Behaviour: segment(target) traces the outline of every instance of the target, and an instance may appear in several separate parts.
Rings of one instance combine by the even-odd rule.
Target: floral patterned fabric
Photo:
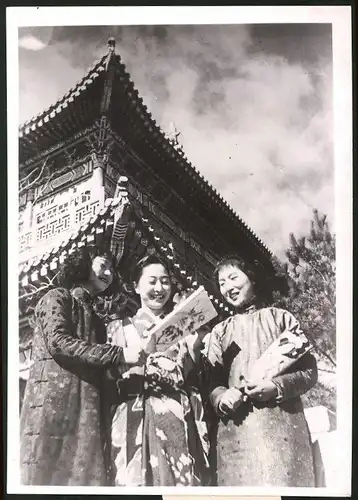
[[[119,382],[121,403],[116,409],[112,424],[112,450],[115,467],[115,484],[129,486],[189,486],[204,485],[209,482],[208,439],[203,407],[200,393],[197,369],[184,342],[180,342],[162,352],[153,354],[148,357],[145,368],[134,367],[125,374]],[[117,320],[110,325],[111,335],[115,344],[125,346],[140,339],[140,335],[129,318],[122,322]]]
[[[282,402],[254,403],[249,401],[238,408],[232,417],[222,419],[219,423],[214,444],[217,450],[217,473],[219,486],[315,486],[312,452],[308,428],[303,412],[300,396],[311,388],[317,380],[317,368],[315,358],[309,353],[298,360],[288,372],[274,378],[282,392]],[[267,308],[258,310],[252,309],[245,314],[238,314],[217,325],[205,340],[204,355],[207,361],[207,385],[213,402],[220,400],[218,396],[229,387],[240,386],[240,376],[249,377],[251,366],[283,331],[298,331],[300,327],[296,319],[287,311],[275,308]]]
[[[106,344],[106,334],[104,325],[92,309],[90,295],[80,287],[71,291],[59,288],[50,291],[39,301],[35,312],[36,324],[33,341],[33,363],[25,392],[21,416],[21,483],[29,485],[76,485],[80,486],[109,485],[110,451],[110,399],[104,400],[102,396],[107,368],[125,369],[122,363],[122,348]],[[107,382],[106,398],[111,396]],[[113,398],[117,397],[114,389]]]

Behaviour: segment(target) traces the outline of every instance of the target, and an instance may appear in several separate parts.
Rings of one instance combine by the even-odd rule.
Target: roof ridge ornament
[[[175,150],[184,154],[183,148],[178,138],[181,134],[181,133],[177,128],[174,122],[172,120],[169,124],[169,131],[165,134],[164,135]]]
[[[112,89],[115,70],[116,58],[115,51],[115,47],[116,43],[114,38],[110,37],[108,40],[108,52],[106,56],[105,65],[106,76],[105,76],[103,93],[101,107],[101,113],[102,115],[107,113],[109,109],[112,93]]]
[[[108,40],[108,52],[115,52],[115,50],[116,42],[114,37],[110,37]]]

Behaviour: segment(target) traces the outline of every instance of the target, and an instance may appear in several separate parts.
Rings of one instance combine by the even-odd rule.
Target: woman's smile
[[[240,290],[234,290],[227,292],[226,297],[230,299],[232,302],[236,302],[240,295]]]
[[[164,293],[153,293],[149,295],[154,299],[158,299],[160,300],[165,298],[166,296],[166,294]]]
[[[112,273],[110,269],[106,269],[102,274],[98,275],[98,278],[105,283],[109,285],[112,281]]]

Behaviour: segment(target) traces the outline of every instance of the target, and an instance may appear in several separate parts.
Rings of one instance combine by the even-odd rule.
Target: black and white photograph
[[[182,494],[240,494],[322,496],[349,495],[351,486],[352,287],[352,189],[351,12],[349,7],[60,7],[7,9],[8,116],[9,331],[8,336],[8,493],[146,494]]]

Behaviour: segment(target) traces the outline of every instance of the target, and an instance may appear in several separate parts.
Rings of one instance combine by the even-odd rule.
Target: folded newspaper
[[[281,374],[289,368],[299,359],[312,349],[312,346],[304,334],[300,331],[284,331],[279,336],[256,361],[252,366],[249,374],[250,380],[261,379],[270,379]]]
[[[150,333],[155,334],[156,342],[156,350],[164,350],[184,337],[193,333],[201,327],[217,316],[217,312],[210,299],[205,289],[201,286],[191,294],[184,300],[175,306],[173,310],[166,316],[147,329]]]

